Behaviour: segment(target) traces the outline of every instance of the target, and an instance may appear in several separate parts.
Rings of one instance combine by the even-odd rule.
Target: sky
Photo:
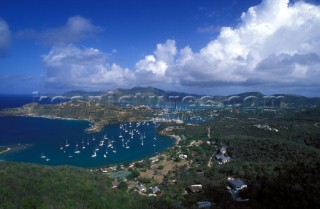
[[[211,95],[230,95],[245,92],[261,92],[268,95],[281,93],[296,94],[312,97],[320,96],[320,0],[226,0],[222,1],[206,0],[106,0],[68,0],[64,1],[48,0],[0,0],[0,94],[30,93],[36,91],[43,93],[60,93],[72,90],[103,91],[119,88],[130,88],[136,86],[152,86],[166,90],[170,90]]]

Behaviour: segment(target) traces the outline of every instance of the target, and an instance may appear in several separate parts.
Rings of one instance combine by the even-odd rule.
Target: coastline
[[[172,138],[176,139],[175,140],[175,146],[176,146],[180,143],[181,139],[181,137],[177,135],[164,135],[169,137]]]
[[[0,155],[11,153],[14,152],[18,152],[22,150],[26,149],[32,146],[31,144],[17,144],[15,145],[1,146],[7,149],[2,151],[1,150]]]
[[[55,120],[61,120],[78,121],[85,121],[89,123],[89,127],[84,130],[85,132],[90,133],[99,133],[104,126],[102,127],[94,121],[89,119],[82,119],[70,118],[55,116],[38,115],[32,114],[29,114],[25,115],[17,115],[14,117],[24,117],[41,118]]]

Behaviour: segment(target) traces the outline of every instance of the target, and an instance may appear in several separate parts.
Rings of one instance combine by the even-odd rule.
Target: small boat
[[[47,158],[46,157],[42,152],[41,157],[43,159]]]
[[[50,161],[50,159],[48,158],[46,158],[46,161]]]
[[[94,158],[96,157],[96,152],[94,151],[91,157]]]
[[[66,139],[66,142],[65,147],[69,147],[69,145]]]
[[[104,154],[104,158],[108,157],[106,156],[108,155]]]

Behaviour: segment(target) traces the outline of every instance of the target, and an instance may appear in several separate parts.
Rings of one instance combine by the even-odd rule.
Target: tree
[[[128,187],[128,184],[126,182],[122,181],[121,181],[118,186],[118,190],[119,189],[123,191],[127,191]]]

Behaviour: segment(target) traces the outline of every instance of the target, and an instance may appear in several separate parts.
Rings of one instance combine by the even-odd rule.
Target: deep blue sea
[[[90,124],[86,121],[65,120],[24,117],[0,117],[0,146],[7,145],[28,144],[32,145],[26,149],[0,155],[0,160],[20,162],[26,162],[50,165],[71,165],[89,168],[138,160],[155,155],[174,145],[175,140],[165,136],[160,136],[156,134],[156,128],[157,124],[150,122],[126,124],[115,124],[106,126],[100,133],[94,134],[86,134],[84,131]],[[0,109],[7,107],[18,107],[24,104],[32,102],[32,96],[0,95]]]

